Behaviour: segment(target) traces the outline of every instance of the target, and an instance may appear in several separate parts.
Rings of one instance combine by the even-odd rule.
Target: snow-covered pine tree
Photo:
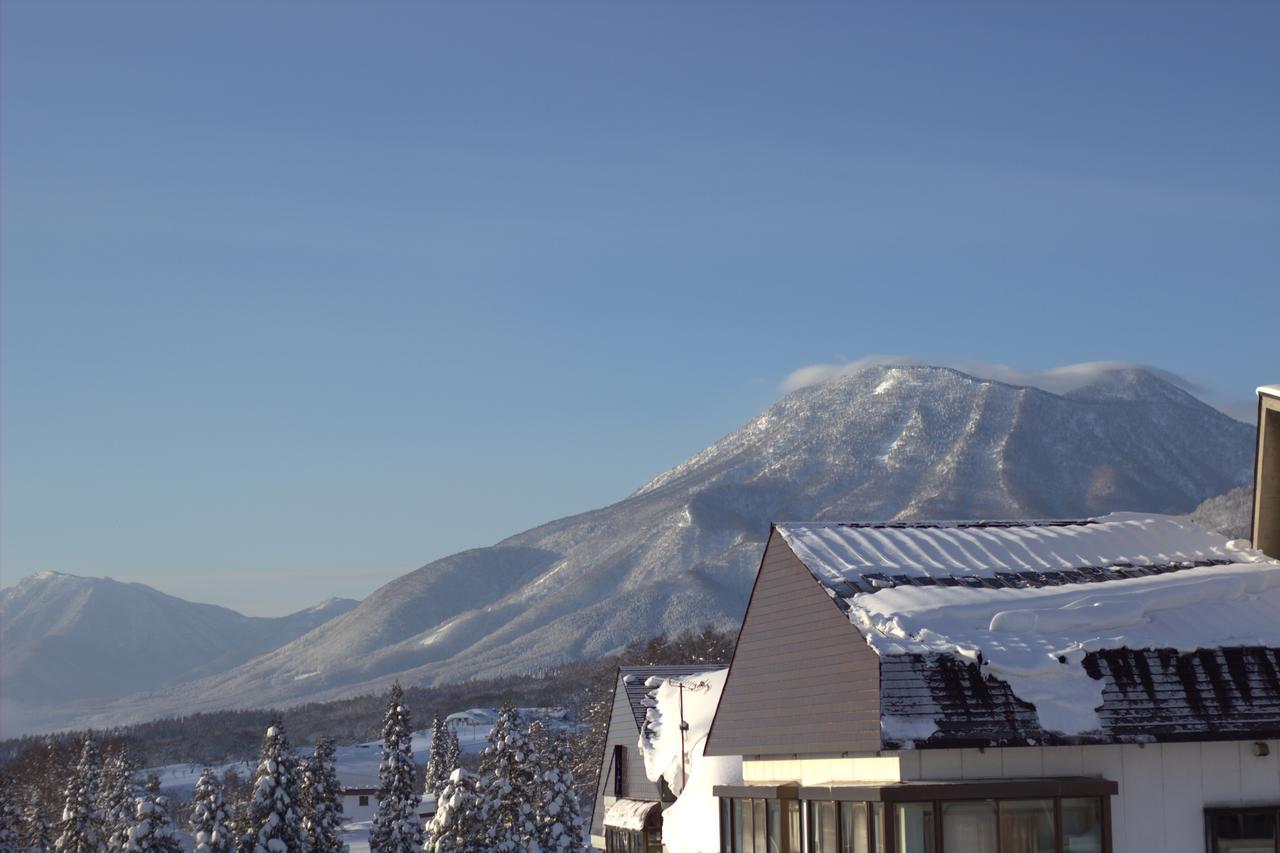
[[[127,853],[182,853],[183,849],[168,813],[166,799],[160,795],[158,778],[152,776],[139,796],[135,798],[134,818],[132,824],[125,832],[123,845],[116,848]]]
[[[15,781],[10,778],[0,779],[0,852],[18,851],[21,839],[22,817],[18,799],[18,789]]]
[[[410,714],[404,704],[403,691],[398,681],[393,684],[388,696],[382,729],[383,741],[379,775],[379,798],[370,834],[370,848],[377,853],[419,853],[423,844],[423,827],[417,812],[419,801],[416,771],[413,761]]]
[[[235,853],[236,843],[231,824],[230,813],[224,798],[221,782],[211,769],[204,767],[194,789],[191,818],[191,827],[195,853]]]
[[[254,779],[253,791],[244,819],[247,830],[240,839],[239,853],[290,853],[305,849],[305,838],[301,829],[301,816],[298,808],[299,788],[296,772],[296,759],[290,750],[282,722],[274,721],[266,728],[260,760]]]
[[[487,849],[505,851],[525,850],[534,833],[533,806],[536,796],[536,781],[533,763],[527,749],[526,734],[516,709],[507,704],[501,710],[481,759],[481,778],[478,784],[481,811],[488,833]]]
[[[461,767],[461,747],[457,735],[456,728],[446,726],[447,743],[445,753],[445,759],[444,763],[449,775],[451,775],[452,771]]]
[[[447,782],[450,774],[454,768],[447,766],[448,737],[447,726],[437,714],[433,720],[429,759],[425,775],[424,794],[436,798]]]
[[[478,798],[476,778],[464,769],[455,767],[437,799],[437,810],[428,828],[426,850],[430,853],[473,853],[487,849],[488,838]]]
[[[64,809],[58,828],[59,832],[53,848],[60,853],[99,853],[107,848],[101,818],[97,810],[97,804],[102,766],[98,748],[93,736],[91,732],[85,736],[79,760],[65,789]]]
[[[40,806],[38,792],[33,790],[28,792],[27,802],[23,811],[23,823],[21,845],[21,850],[30,853],[46,853],[54,848],[49,824]]]
[[[346,853],[348,846],[343,839],[342,822],[342,788],[337,776],[333,741],[327,738],[319,738],[304,772],[301,790],[303,809],[303,829],[312,853]]]
[[[534,808],[535,842],[542,853],[555,853],[559,851],[583,851],[589,848],[571,772],[572,752],[564,729],[552,731],[546,729],[539,720],[530,725],[529,741],[536,746],[535,759],[538,776]]]
[[[109,849],[120,849],[125,843],[128,831],[136,822],[136,786],[133,779],[134,768],[128,756],[127,748],[122,744],[105,754],[97,799],[97,808],[102,822],[104,835]]]

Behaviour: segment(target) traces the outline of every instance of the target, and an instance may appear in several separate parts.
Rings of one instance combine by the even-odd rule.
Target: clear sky
[[[332,595],[358,596],[431,559],[619,498],[767,406],[793,369],[880,353],[1004,363],[1030,371],[1099,358],[1157,364],[1238,402],[1280,375],[1274,316],[1280,297],[1280,7],[1275,3],[426,4],[69,4],[3,2],[0,62],[2,581],[43,569],[117,577],[256,613],[284,613]]]

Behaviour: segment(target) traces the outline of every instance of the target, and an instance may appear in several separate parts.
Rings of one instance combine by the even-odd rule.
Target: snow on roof
[[[1115,514],[1094,520],[1064,523],[944,524],[901,526],[820,524],[778,525],[779,532],[881,656],[947,656],[979,666],[982,673],[1008,684],[1017,698],[1033,704],[1043,729],[1068,735],[1099,731],[1104,680],[1086,672],[1085,656],[1098,650],[1280,648],[1280,563],[1175,516]],[[917,741],[926,737],[927,719],[886,714],[881,724],[887,740]]]
[[[657,783],[661,778],[678,799],[663,812],[664,845],[668,853],[693,853],[697,851],[718,849],[718,800],[712,791],[716,785],[740,784],[742,779],[741,757],[711,757],[702,753],[729,671],[720,664],[709,669],[672,676],[650,676],[656,683],[649,689],[645,723],[638,741],[648,780]]]
[[[1003,574],[1060,572],[1125,564],[1150,565],[1235,558],[1225,539],[1179,517],[1116,512],[1103,518],[1074,521],[1008,522],[945,522],[914,524],[779,523],[775,528],[810,571],[826,585],[837,587],[842,580],[868,592],[885,584],[875,583],[877,575],[910,579],[946,579],[958,576],[991,577]]]
[[[619,671],[638,732],[643,729],[647,707],[644,703],[653,688],[645,685],[652,678],[681,678],[699,673],[728,669],[728,664],[690,663],[675,665],[621,666]]]
[[[605,812],[604,823],[605,827],[633,830],[644,830],[647,818],[654,808],[660,807],[660,803],[656,801],[629,799],[617,799]]]
[[[1280,384],[1275,385],[1269,385],[1261,386],[1256,389],[1256,394],[1280,398]]]

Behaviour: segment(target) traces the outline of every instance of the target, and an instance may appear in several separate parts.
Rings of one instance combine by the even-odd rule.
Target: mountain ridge
[[[324,699],[379,689],[392,678],[431,683],[526,671],[614,651],[631,638],[715,624],[728,627],[738,621],[770,522],[783,517],[811,520],[918,520],[928,518],[1082,517],[1121,509],[1182,513],[1244,481],[1251,471],[1253,430],[1139,367],[1102,371],[1064,394],[972,376],[952,368],[878,365],[789,393],[729,434],[611,505],[547,522],[496,543],[436,560],[381,587],[357,607],[274,650],[220,673],[145,696],[129,696],[102,709],[74,709],[77,722],[179,713],[201,695],[228,707]]]

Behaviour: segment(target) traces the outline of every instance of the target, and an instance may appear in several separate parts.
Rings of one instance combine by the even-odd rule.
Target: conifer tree
[[[462,768],[455,768],[437,798],[437,810],[428,828],[427,853],[472,853],[487,849],[488,838],[480,808],[475,777]]]
[[[423,848],[423,826],[417,812],[419,800],[416,772],[413,762],[410,715],[404,704],[402,689],[398,681],[393,684],[388,696],[382,731],[383,741],[379,775],[379,799],[370,834],[370,850],[382,853],[416,853]]]
[[[275,721],[268,726],[264,738],[260,761],[254,779],[253,791],[244,819],[246,830],[239,841],[240,853],[289,853],[305,849],[305,839],[301,830],[301,816],[298,808],[299,788],[296,772],[296,760],[291,752],[281,721]]]
[[[313,754],[306,764],[301,789],[303,809],[303,828],[311,853],[346,853],[348,846],[343,839],[342,822],[342,787],[337,777],[333,743],[331,739],[322,738],[317,741]]]
[[[0,851],[18,851],[21,839],[22,817],[17,796],[17,786],[13,779],[0,779]]]
[[[447,743],[445,754],[445,767],[451,776],[452,771],[461,767],[461,748],[459,740],[457,736],[456,728],[452,727],[446,726]]]
[[[119,848],[127,853],[182,853],[183,848],[178,840],[167,810],[166,798],[160,795],[158,777],[152,776],[139,796],[135,798],[134,821],[125,832],[123,845]]]
[[[530,725],[529,739],[534,748],[537,781],[534,806],[534,840],[539,850],[549,853],[556,851],[583,851],[589,847],[571,772],[572,754],[564,729],[553,732],[547,730],[540,720]]]
[[[481,811],[487,829],[488,849],[504,851],[525,850],[534,833],[533,806],[536,784],[534,766],[527,748],[526,735],[516,709],[507,704],[502,708],[481,759],[481,778],[478,785]]]
[[[447,782],[450,774],[454,768],[447,765],[448,759],[448,734],[446,725],[437,714],[433,720],[431,741],[428,765],[426,770],[424,791],[427,796],[437,797]]]
[[[20,849],[29,853],[45,853],[53,849],[52,837],[50,827],[40,806],[37,792],[33,790],[29,793],[26,805],[23,812],[23,823],[21,843]]]
[[[104,835],[109,849],[120,849],[125,843],[128,831],[136,821],[136,787],[133,780],[134,769],[127,753],[127,749],[123,744],[109,753],[104,758],[97,800],[97,807],[102,823]]]
[[[85,736],[79,760],[65,790],[64,808],[54,849],[60,853],[99,853],[107,848],[101,818],[97,810],[101,765],[98,748],[91,732]]]
[[[191,830],[195,844],[194,853],[235,853],[235,837],[232,830],[230,812],[225,801],[221,783],[213,771],[206,767],[202,770],[194,791],[191,818]]]

